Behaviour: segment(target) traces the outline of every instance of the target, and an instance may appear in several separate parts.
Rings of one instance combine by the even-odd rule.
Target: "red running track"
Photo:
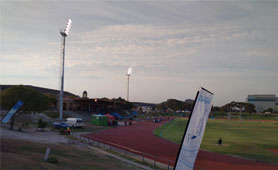
[[[158,161],[164,163],[168,163],[167,159],[171,160],[170,164],[173,165],[177,156],[179,145],[175,143],[159,138],[153,135],[152,131],[166,122],[156,123],[151,122],[153,121],[143,121],[145,122],[135,123],[130,126],[112,128],[95,133],[85,135],[85,137],[92,138],[111,145],[136,153],[140,154],[141,152],[145,153],[159,157],[164,159],[155,158]],[[273,164],[263,163],[250,160],[243,159],[206,151],[200,150],[198,154],[196,162],[194,167],[200,167],[207,170],[278,170],[278,166]],[[152,156],[144,156],[154,159]]]

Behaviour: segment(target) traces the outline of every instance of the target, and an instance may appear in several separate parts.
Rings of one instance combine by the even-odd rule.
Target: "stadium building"
[[[263,112],[269,108],[271,108],[275,111],[278,111],[278,97],[275,97],[277,96],[272,94],[270,95],[248,95],[247,99],[245,100],[249,103],[251,103],[255,105],[257,113],[258,112]]]

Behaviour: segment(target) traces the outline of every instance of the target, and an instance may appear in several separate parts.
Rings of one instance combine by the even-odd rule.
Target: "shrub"
[[[52,156],[51,158],[50,156],[47,160],[48,163],[58,163],[58,161],[57,157]]]

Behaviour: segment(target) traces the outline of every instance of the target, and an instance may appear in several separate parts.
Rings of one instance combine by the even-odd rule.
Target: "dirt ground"
[[[134,169],[142,169],[132,164],[128,163],[107,155],[107,154],[90,149],[84,144],[77,140],[72,144],[68,144],[68,136],[60,135],[59,131],[53,131],[52,129],[48,129],[44,132],[38,132],[36,128],[31,128],[25,129],[21,132],[14,130],[12,131],[8,129],[8,126],[1,125],[0,133],[1,135],[1,156],[0,169],[7,170],[90,170],[94,169],[99,170],[107,170],[114,169],[118,170],[127,169],[133,170]],[[43,161],[47,146],[51,148],[50,155],[58,158],[58,164],[52,164]],[[74,139],[70,139],[71,141]]]
[[[95,140],[99,140],[108,142],[108,144],[128,150],[128,151],[140,154],[145,153],[160,157],[161,159],[155,159],[160,162],[167,163],[162,159],[167,159],[171,160],[173,165],[177,156],[179,145],[165,140],[157,137],[152,133],[154,129],[160,126],[165,122],[158,123],[154,123],[151,121],[146,121],[144,122],[137,123],[130,126],[113,128],[101,131],[101,133],[94,133],[86,135],[86,137],[91,138]],[[278,165],[271,164],[253,161],[225,155],[200,150],[195,164],[195,169],[218,170],[232,170],[236,169],[247,170],[259,170],[263,169],[274,170],[278,170]],[[153,158],[150,155],[149,158]]]
[[[117,169],[115,170],[130,169],[130,170],[137,169],[142,169],[125,162],[120,161],[103,153],[95,151],[90,149],[84,148],[78,148],[73,146],[61,144],[49,144],[32,142],[23,140],[13,139],[1,139],[1,169],[6,170],[93,170],[91,169],[99,170],[103,169],[104,170]],[[44,155],[47,147],[51,147],[50,157],[55,157],[58,159],[58,163],[48,163],[43,161]]]

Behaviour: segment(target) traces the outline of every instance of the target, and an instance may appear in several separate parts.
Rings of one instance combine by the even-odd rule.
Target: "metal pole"
[[[240,105],[240,121],[241,119],[242,107],[242,105]]]
[[[129,101],[129,76],[131,76],[127,74],[127,101]]]
[[[65,53],[65,38],[66,36],[61,33],[61,34],[63,38],[63,51],[62,56],[63,54],[62,59],[62,66],[61,70],[62,68],[61,72],[62,70],[61,75],[61,83],[60,98],[60,106],[59,119],[62,120],[63,118],[63,96],[64,80],[64,69]]]

